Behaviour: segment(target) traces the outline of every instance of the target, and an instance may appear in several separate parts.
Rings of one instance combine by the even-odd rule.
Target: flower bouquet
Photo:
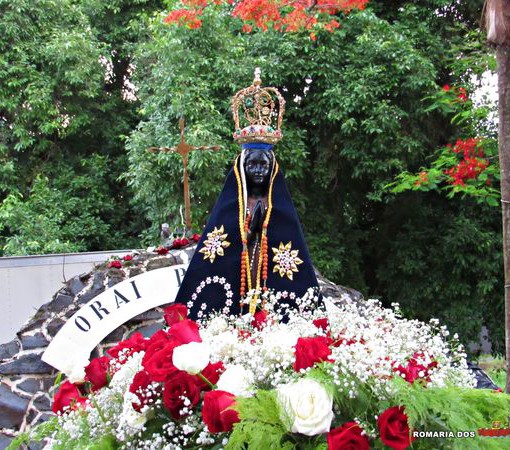
[[[466,356],[456,336],[450,337],[448,331],[435,320],[426,323],[402,318],[397,305],[385,310],[377,300],[355,303],[347,297],[335,304],[327,298],[318,306],[316,293],[311,290],[302,299],[292,299],[293,308],[288,307],[286,293],[263,293],[256,314],[236,317],[220,312],[196,321],[188,319],[186,305],[174,304],[165,309],[166,328],[145,339],[139,332],[108,350],[108,354],[94,359],[79,373],[60,383],[54,396],[53,410],[57,416],[13,440],[11,449],[31,440],[46,440],[48,449],[97,448],[103,449],[381,449],[501,448],[501,440],[480,436],[477,431],[496,421],[506,422],[510,404],[510,396],[503,393],[474,388],[475,379],[467,367]],[[253,291],[246,301],[252,301]]]

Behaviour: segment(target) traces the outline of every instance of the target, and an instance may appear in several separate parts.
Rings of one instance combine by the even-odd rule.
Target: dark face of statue
[[[272,153],[271,151],[259,150],[252,150],[245,155],[244,167],[248,186],[259,188],[267,186],[271,172],[273,160]]]

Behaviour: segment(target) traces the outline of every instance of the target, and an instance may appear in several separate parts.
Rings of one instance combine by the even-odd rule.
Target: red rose
[[[190,244],[190,241],[186,238],[176,238],[172,243],[171,247],[174,249],[179,249],[186,246]]]
[[[264,327],[267,321],[268,314],[268,310],[258,310],[254,315],[254,317],[251,323],[252,326],[257,329],[260,330]]]
[[[218,381],[220,376],[226,369],[221,361],[216,363],[209,363],[201,373],[203,377],[205,377],[211,384],[216,385]],[[197,382],[199,386],[202,391],[209,390],[212,388],[203,380],[197,376]]]
[[[398,372],[405,380],[412,384],[415,380],[419,379],[423,379],[430,382],[429,371],[431,369],[437,367],[437,362],[435,361],[430,362],[427,366],[418,363],[417,358],[421,358],[425,355],[415,352],[412,357],[408,361],[406,367],[400,365],[393,369]]]
[[[181,239],[179,238],[175,238],[177,239],[174,239],[171,245],[172,250],[173,249],[177,249],[181,248],[181,244],[180,243]]]
[[[67,380],[60,385],[59,389],[56,393],[53,400],[52,410],[55,414],[59,413],[63,413],[65,407],[69,407],[71,409],[75,409],[86,401],[86,398],[81,396],[81,393],[76,385]]]
[[[188,309],[184,304],[180,303],[176,303],[171,305],[164,309],[164,318],[168,326],[172,326],[174,324],[178,322],[186,319],[188,314]]]
[[[202,413],[202,418],[211,433],[227,432],[232,430],[234,424],[240,421],[238,412],[233,408],[235,404],[235,397],[233,394],[220,390],[214,390],[205,393],[203,402]]]
[[[152,381],[148,371],[142,370],[135,375],[129,389],[129,392],[134,393],[138,398],[140,402],[138,403],[133,402],[132,405],[135,410],[139,412],[143,406],[149,404],[151,400],[154,401],[156,397],[148,388]]]
[[[427,368],[424,366],[410,360],[405,368],[404,366],[400,365],[394,369],[397,372],[408,382],[412,384],[417,379],[421,378],[419,374],[421,372],[426,375],[427,373]]]
[[[124,261],[131,261],[133,260],[133,256],[129,254],[127,255],[126,255],[123,257]]]
[[[98,358],[93,359],[85,368],[85,380],[90,382],[92,385],[92,390],[95,391],[108,384],[108,371],[110,363],[110,358],[107,356],[103,356]]]
[[[348,422],[330,431],[327,435],[328,450],[369,450],[369,441],[366,435],[356,422]]]
[[[186,344],[192,342],[202,342],[199,332],[198,325],[197,323],[189,319],[185,319],[172,325],[168,333],[182,344]]]
[[[377,422],[382,442],[389,447],[396,450],[403,450],[410,446],[411,442],[415,438],[411,438],[409,429],[407,416],[405,415],[403,407],[399,406],[394,406],[386,410],[378,417]]]
[[[154,353],[159,350],[165,346],[167,341],[173,339],[165,330],[159,330],[151,336],[146,342],[146,350],[145,357],[148,357],[149,353]]]
[[[196,234],[193,234],[191,239],[193,240],[191,241],[198,242],[200,240],[201,236],[200,234],[195,233]]]
[[[108,264],[108,268],[115,268],[120,269],[122,268],[122,264],[121,261],[117,260],[113,260]]]
[[[146,353],[142,361],[142,365],[154,381],[163,382],[174,372],[179,370],[173,365],[173,352],[175,348],[182,344],[174,339],[167,339],[157,343],[152,348],[148,348]]]
[[[299,338],[295,348],[295,355],[294,370],[298,373],[301,369],[305,369],[311,367],[316,363],[326,361],[330,361],[328,358],[331,353],[331,350],[328,345],[330,341],[327,337],[320,336],[315,337]]]
[[[318,328],[326,332],[329,327],[329,323],[327,318],[320,318],[322,319],[317,319],[313,321],[313,324]]]
[[[145,350],[145,347],[147,342],[143,335],[139,332],[136,332],[127,339],[123,341],[121,341],[115,346],[110,349],[106,352],[114,358],[118,358],[121,352],[126,358],[131,354]]]
[[[185,399],[188,399],[192,403],[186,407],[190,409],[196,405],[197,405],[200,399],[200,389],[195,380],[195,377],[190,375],[183,371],[174,371],[167,379],[164,385],[163,396],[163,403],[174,419],[179,419],[188,414],[182,412],[185,405]]]
[[[164,255],[168,254],[169,250],[166,248],[162,246],[159,247],[154,250],[154,251],[160,255]]]

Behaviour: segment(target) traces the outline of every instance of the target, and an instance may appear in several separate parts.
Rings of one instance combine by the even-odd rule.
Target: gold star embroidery
[[[226,240],[228,234],[224,232],[224,226],[222,225],[219,229],[215,227],[213,231],[207,234],[207,239],[203,243],[203,247],[198,251],[204,254],[204,259],[209,259],[212,264],[217,256],[224,256],[224,249],[232,244]]]
[[[276,263],[273,269],[273,272],[278,272],[281,277],[287,276],[291,280],[293,280],[293,273],[299,272],[297,265],[304,263],[298,256],[299,250],[291,250],[292,242],[288,242],[285,246],[281,241],[278,249],[273,247],[272,250],[274,253],[273,262]]]

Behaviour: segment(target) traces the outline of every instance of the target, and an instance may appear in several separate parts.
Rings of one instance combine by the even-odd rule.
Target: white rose
[[[233,365],[228,367],[220,377],[217,383],[217,388],[231,393],[237,396],[250,396],[251,394],[250,388],[254,380],[253,374],[242,366],[240,365]]]
[[[192,375],[195,375],[202,371],[210,362],[210,350],[207,344],[196,342],[192,342],[190,343],[181,345],[175,348],[173,352],[173,363],[175,367]]]
[[[283,421],[291,432],[312,436],[329,432],[333,417],[332,404],[332,397],[324,388],[321,384],[311,379],[300,379],[292,383],[281,385],[277,389],[277,394],[278,400],[282,409],[281,416]]]
[[[71,383],[81,383],[85,381],[85,368],[89,363],[89,359],[86,357],[81,357],[79,356],[75,358],[69,358],[66,363],[66,367],[63,367],[62,371],[67,377]]]

